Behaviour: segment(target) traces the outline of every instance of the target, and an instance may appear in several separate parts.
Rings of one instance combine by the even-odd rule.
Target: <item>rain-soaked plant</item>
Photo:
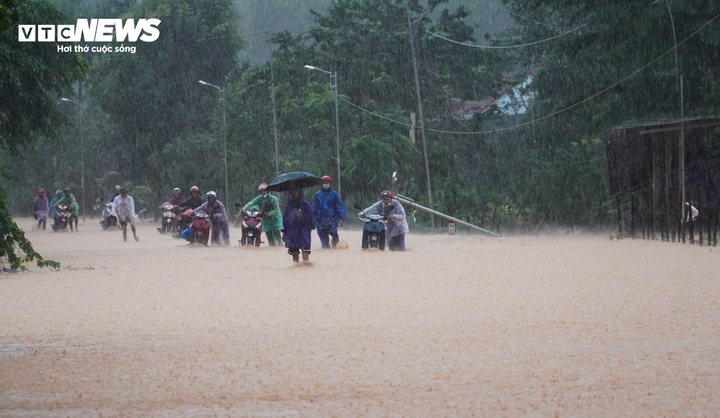
[[[38,267],[48,267],[56,269],[60,268],[60,263],[50,260],[45,259],[35,251],[30,242],[25,236],[23,231],[15,222],[7,211],[6,197],[0,189],[0,265],[2,265],[2,259],[6,258],[11,270],[27,270],[26,264],[35,261]]]

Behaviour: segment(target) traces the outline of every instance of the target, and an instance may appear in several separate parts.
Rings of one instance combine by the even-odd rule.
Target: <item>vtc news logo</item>
[[[158,19],[139,19],[136,26],[134,19],[128,19],[123,23],[123,19],[78,19],[75,25],[18,25],[18,42],[112,42],[114,33],[117,42],[135,42],[139,40],[145,42],[155,42],[159,37],[159,31],[157,26],[162,22]]]

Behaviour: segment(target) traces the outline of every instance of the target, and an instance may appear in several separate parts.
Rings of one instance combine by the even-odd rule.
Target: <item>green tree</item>
[[[535,95],[531,113],[513,119],[513,123],[521,124],[542,119],[523,128],[494,135],[484,139],[496,147],[494,151],[485,155],[484,166],[502,175],[491,183],[503,187],[505,197],[532,206],[537,213],[547,214],[547,220],[567,224],[597,225],[608,222],[604,150],[599,142],[604,130],[628,120],[655,120],[679,117],[679,83],[675,74],[684,74],[686,115],[715,114],[719,105],[717,80],[720,63],[716,51],[720,42],[720,30],[716,23],[701,28],[720,12],[717,4],[703,1],[671,1],[654,4],[640,0],[595,2],[587,1],[571,2],[556,0],[504,0],[518,22],[514,28],[492,39],[496,45],[525,44],[564,34],[551,41],[517,49],[520,66],[534,69],[536,76],[531,88]],[[676,73],[672,22],[667,5],[672,12],[678,44]],[[473,130],[487,129],[488,125],[478,125]]]
[[[183,144],[199,144],[193,141],[187,143],[180,139],[210,133],[212,118],[218,102],[218,91],[198,84],[201,79],[213,84],[225,86],[236,67],[236,56],[243,44],[237,33],[237,20],[230,0],[192,0],[179,2],[167,0],[146,0],[134,6],[123,18],[156,18],[161,20],[159,39],[152,43],[138,44],[136,54],[110,54],[100,57],[90,79],[90,93],[94,101],[112,120],[114,131],[106,143],[105,151],[116,157],[116,170],[135,183],[149,186],[156,191],[158,200],[169,185],[178,182],[181,178],[171,178],[164,166],[169,150]],[[199,162],[193,158],[187,161],[186,170],[197,172],[208,166],[216,168],[222,157],[215,154],[207,161]],[[177,157],[186,156],[194,150],[183,150]],[[171,143],[176,145],[166,148]]]
[[[17,11],[18,4],[17,0],[0,0],[0,32],[5,32],[9,30],[11,26],[19,21],[19,14]]]
[[[70,90],[72,84],[81,79],[87,72],[90,66],[75,53],[57,53],[56,43],[18,43],[17,31],[0,31],[0,66],[3,70],[0,74],[0,96],[4,98],[0,103],[0,151],[17,159],[21,150],[34,147],[38,137],[46,137],[58,140],[62,138],[60,128],[67,123],[67,119],[55,106],[59,94]],[[7,256],[12,269],[25,268],[24,263],[35,261],[38,266],[60,267],[58,263],[44,259],[37,253],[9,214],[4,193],[0,189],[0,256]],[[64,24],[68,21],[54,6],[44,1],[15,2],[13,13],[17,18],[17,22],[43,22],[49,24]],[[2,173],[5,180],[13,178],[7,173],[10,167],[2,166]],[[15,244],[24,255],[16,254]]]

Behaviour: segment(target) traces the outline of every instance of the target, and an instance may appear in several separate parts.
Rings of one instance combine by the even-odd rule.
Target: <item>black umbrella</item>
[[[278,176],[270,182],[267,188],[268,191],[273,191],[277,192],[284,191],[288,191],[294,189],[301,189],[320,185],[322,182],[321,178],[306,172],[290,172]]]

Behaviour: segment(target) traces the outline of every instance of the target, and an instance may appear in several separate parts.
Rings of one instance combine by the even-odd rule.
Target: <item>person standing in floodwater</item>
[[[304,262],[309,261],[309,256],[311,252],[311,231],[314,220],[314,214],[312,206],[304,199],[302,189],[292,189],[283,215],[283,223],[282,236],[289,254],[293,257],[293,262],[298,263],[300,252],[302,252],[302,258]]]
[[[123,187],[120,191],[120,195],[114,199],[112,209],[115,216],[122,227],[123,235],[123,240],[127,243],[127,225],[130,224],[134,237],[135,242],[140,240],[136,233],[136,227],[134,222],[135,214],[135,210],[134,199],[129,195],[129,191]]]
[[[338,228],[343,226],[345,217],[345,212],[343,204],[340,197],[336,191],[332,189],[332,181],[331,177],[326,175],[322,177],[322,189],[315,194],[313,202],[313,209],[315,213],[317,232],[322,244],[322,249],[336,248],[339,241]],[[329,241],[332,237],[332,242]]]
[[[45,195],[45,189],[39,188],[37,198],[36,196],[34,200],[33,210],[33,214],[35,218],[38,222],[37,227],[39,230],[42,226],[42,230],[46,230],[46,224],[49,211],[49,203],[47,198]]]

